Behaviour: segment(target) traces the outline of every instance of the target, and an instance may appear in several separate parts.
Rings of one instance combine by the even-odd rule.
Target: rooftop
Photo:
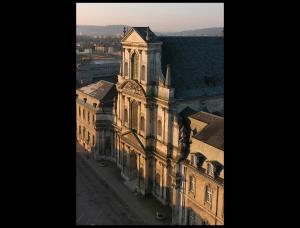
[[[171,85],[175,90],[175,98],[185,98],[222,95],[224,92],[224,37],[173,37],[158,37],[163,42],[162,47],[162,71],[165,76],[166,73],[167,64],[170,64],[171,76]]]
[[[198,113],[191,115],[190,118],[192,118],[208,124],[203,130],[197,133],[193,137],[196,139],[221,150],[224,150],[224,118],[222,117],[217,116],[210,113],[202,112],[198,112]]]
[[[115,85],[112,83],[107,81],[101,80],[83,87],[79,89],[78,90],[97,99],[102,100],[109,92]]]

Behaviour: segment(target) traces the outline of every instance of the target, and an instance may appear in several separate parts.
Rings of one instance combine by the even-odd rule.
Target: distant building
[[[97,152],[92,154],[95,159],[101,158],[101,156],[110,158],[114,157],[112,153],[114,152],[113,147],[113,133],[114,131],[112,127],[113,116],[113,102],[116,95],[115,84],[102,80],[86,86],[76,90],[76,97],[77,95],[76,104],[77,136],[77,140],[80,144],[84,146],[88,153]]]

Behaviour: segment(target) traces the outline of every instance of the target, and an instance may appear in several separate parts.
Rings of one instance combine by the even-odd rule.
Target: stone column
[[[165,165],[163,165],[164,180],[163,197],[163,198],[166,203],[167,197],[167,174],[168,176],[167,170]]]
[[[139,60],[138,73],[139,77],[137,78],[140,80],[138,80],[141,84],[141,73],[142,59],[142,50],[138,50],[139,56]]]
[[[137,123],[137,130],[138,134],[140,134],[140,130],[141,118],[141,102],[138,102],[138,115],[137,120],[138,118]]]
[[[137,174],[138,178],[138,188],[140,188],[140,155],[138,152],[137,166],[137,168],[138,172],[137,170],[138,176]]]
[[[167,128],[165,127],[166,123],[165,125],[166,121],[165,109],[166,110],[163,106],[162,108],[163,112],[163,118],[162,133],[162,142],[165,143],[165,132]]]

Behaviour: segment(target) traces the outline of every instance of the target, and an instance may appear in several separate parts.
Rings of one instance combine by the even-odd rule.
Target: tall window
[[[126,122],[127,124],[128,118],[128,113],[127,109],[124,109],[124,122]]]
[[[210,163],[208,163],[207,166],[207,174],[211,176],[214,176],[214,166]]]
[[[195,193],[195,177],[194,176],[190,176],[190,180],[189,189],[191,192]]]
[[[194,225],[195,217],[194,210],[193,212],[192,208],[189,208],[188,211],[188,223],[187,221],[188,225]]]
[[[90,113],[88,111],[88,123],[90,123]]]
[[[86,131],[84,126],[83,131],[83,137],[85,140],[85,131]]]
[[[160,189],[160,176],[157,172],[155,179],[155,190],[157,195],[159,195]]]
[[[125,68],[124,71],[124,75],[127,76],[128,76],[128,64],[129,63],[125,62],[124,67]]]
[[[85,109],[83,109],[83,119],[85,119]]]
[[[142,65],[141,70],[141,80],[145,80],[145,67],[146,66]]]
[[[81,135],[81,126],[79,126],[79,135]]]
[[[135,53],[134,52],[131,58],[131,79],[138,79],[137,75],[138,73],[138,55]]]
[[[95,117],[96,116],[92,115],[92,122],[94,125],[95,121]]]
[[[158,120],[157,127],[157,135],[161,136],[162,134],[162,124],[161,120]]]
[[[141,117],[140,130],[143,131],[144,131],[145,127],[145,120],[143,116]]]
[[[94,138],[94,134],[92,137],[92,145],[96,144],[95,143]]]
[[[79,117],[81,117],[81,108],[79,106]]]
[[[144,183],[144,171],[142,167],[139,169],[139,174],[140,186],[143,187]]]
[[[138,120],[138,104],[137,102],[133,102],[131,108],[131,128],[137,130]]]
[[[208,185],[206,186],[205,197],[205,202],[211,204],[212,202],[212,190],[210,186]]]
[[[89,144],[90,141],[90,132],[88,130],[88,139],[87,140]]]

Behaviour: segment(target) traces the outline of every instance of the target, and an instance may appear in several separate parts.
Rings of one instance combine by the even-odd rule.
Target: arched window
[[[135,53],[134,52],[131,58],[131,79],[136,80],[138,79],[138,66],[139,62],[138,59],[138,55]]]
[[[143,116],[141,117],[140,130],[143,131],[144,131],[145,127],[145,120]]]
[[[142,65],[141,70],[141,80],[145,80],[145,67],[146,66]]]
[[[157,125],[157,135],[161,136],[162,134],[162,124],[161,120],[158,120]]]
[[[137,130],[138,124],[138,103],[134,101],[131,106],[131,128],[135,130]]]
[[[124,122],[126,122],[127,124],[128,120],[128,113],[127,109],[124,109]]]
[[[210,186],[208,185],[206,185],[205,196],[205,202],[209,204],[213,203],[212,202],[212,190]]]
[[[124,67],[125,68],[124,71],[124,75],[127,76],[128,76],[128,64],[129,63],[125,62]]]

